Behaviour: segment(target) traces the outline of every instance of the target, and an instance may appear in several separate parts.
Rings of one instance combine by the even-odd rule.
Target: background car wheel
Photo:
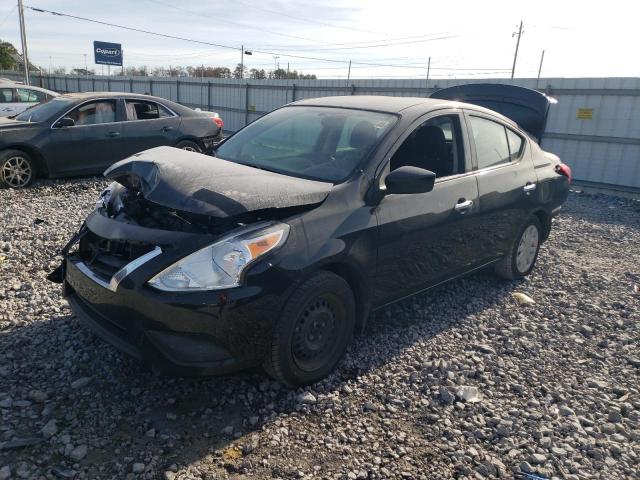
[[[0,153],[0,187],[7,188],[21,188],[25,187],[31,183],[35,177],[36,172],[34,163],[27,154],[19,150],[7,150]]]
[[[186,140],[185,140],[178,142],[174,147],[189,151],[196,152],[200,153],[202,150],[198,144],[192,141]]]
[[[530,274],[535,265],[542,240],[542,228],[539,219],[535,216],[531,216],[521,229],[509,251],[501,261],[496,265],[495,270],[496,274],[501,277],[510,280],[524,277]]]
[[[291,296],[284,308],[273,335],[271,346],[263,367],[271,376],[285,385],[300,386],[314,383],[328,375],[335,367],[344,354],[352,338],[355,322],[355,301],[352,291],[345,280],[331,272],[322,272],[313,277],[300,286]]]

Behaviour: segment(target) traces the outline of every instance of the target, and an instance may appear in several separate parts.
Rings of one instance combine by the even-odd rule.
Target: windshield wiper
[[[246,163],[237,162],[237,163],[254,168],[274,173],[282,174],[278,171],[261,165]]]

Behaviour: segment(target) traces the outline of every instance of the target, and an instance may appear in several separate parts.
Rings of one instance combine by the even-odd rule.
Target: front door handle
[[[467,200],[461,199],[454,207],[455,211],[462,213],[464,213],[470,209],[473,205],[473,200]]]
[[[536,190],[537,186],[537,184],[535,183],[528,183],[523,187],[523,191],[528,194]]]
[[[161,131],[166,132],[173,130],[173,127],[169,126],[165,126],[161,128]]]
[[[109,137],[116,137],[120,136],[120,133],[115,131],[110,131],[112,132],[108,132],[107,135]]]

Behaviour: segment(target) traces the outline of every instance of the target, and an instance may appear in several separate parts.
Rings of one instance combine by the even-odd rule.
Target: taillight
[[[223,128],[224,124],[223,120],[218,116],[219,117],[214,117],[212,118],[214,122],[221,130]]]
[[[569,183],[573,182],[572,181],[572,173],[571,169],[568,165],[561,163],[555,167],[556,174],[557,173],[563,175],[568,179]]]

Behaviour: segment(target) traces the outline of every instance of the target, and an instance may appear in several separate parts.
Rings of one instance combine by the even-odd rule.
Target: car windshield
[[[389,114],[350,109],[322,107],[291,106],[279,109],[257,120],[224,142],[216,151],[216,156],[222,159],[258,168],[298,177],[336,183],[344,181],[375,147],[383,136],[394,124],[397,117]]]
[[[58,113],[62,114],[64,110],[71,107],[73,103],[72,100],[56,97],[44,103],[39,104],[28,109],[14,117],[16,120],[29,122],[40,122],[45,121],[52,117]]]

